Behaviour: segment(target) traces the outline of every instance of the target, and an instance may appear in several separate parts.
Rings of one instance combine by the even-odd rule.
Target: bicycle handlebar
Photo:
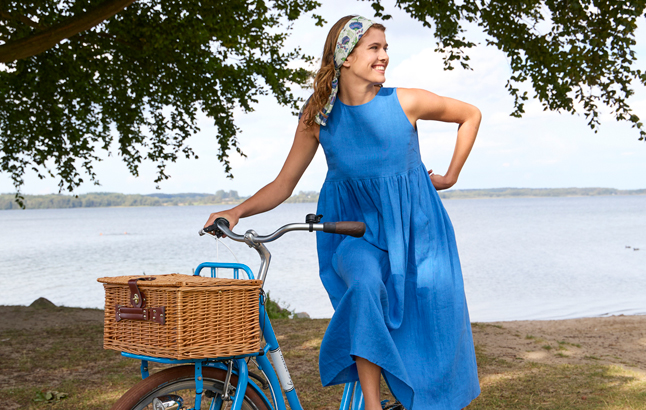
[[[200,236],[212,232],[219,237],[226,236],[235,241],[241,242],[264,243],[273,241],[279,238],[286,233],[292,231],[322,231],[328,233],[342,234],[357,237],[363,237],[366,228],[364,223],[351,221],[334,222],[316,223],[312,222],[306,223],[294,223],[283,226],[270,235],[258,235],[255,231],[251,230],[247,231],[244,235],[236,234],[229,229],[229,222],[224,218],[217,218],[214,222],[214,224],[203,229],[198,232]]]
[[[212,225],[203,229],[198,232],[201,237],[206,233],[212,233],[218,237],[226,236],[235,241],[239,242],[243,242],[252,247],[259,253],[261,260],[261,264],[259,269],[258,278],[264,282],[267,274],[271,255],[264,243],[273,241],[279,238],[287,232],[299,230],[302,231],[321,231],[329,233],[343,234],[355,237],[360,237],[364,235],[366,228],[364,222],[330,222],[320,223],[321,215],[308,214],[306,218],[306,223],[294,223],[286,225],[277,230],[272,234],[264,236],[258,235],[254,230],[249,230],[243,235],[236,234],[229,229],[229,221],[224,218],[217,218]]]

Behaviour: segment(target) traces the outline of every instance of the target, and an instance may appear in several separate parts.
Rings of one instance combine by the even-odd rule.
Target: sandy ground
[[[590,363],[591,359],[601,364],[616,364],[646,373],[646,316],[620,316],[548,321],[519,321],[488,323],[473,323],[475,345],[481,346],[487,354],[506,359],[520,359],[549,364],[575,364]]]
[[[485,323],[473,323],[474,342],[488,354],[505,359],[520,359],[546,363],[568,363],[572,364],[585,363],[595,360],[601,364],[608,363],[620,364],[628,367],[646,372],[646,316],[614,316],[598,318],[587,318],[552,321],[520,321]],[[102,324],[104,311],[95,309],[56,308],[58,307],[40,308],[20,306],[0,306],[0,332],[8,330],[23,330],[65,327],[82,324]]]
[[[0,376],[0,389],[10,389],[15,386],[49,389],[53,386],[63,386],[67,380],[83,379],[96,388],[116,376],[125,374],[138,376],[138,366],[127,359],[122,360],[114,352],[101,349],[100,327],[103,322],[103,310],[57,307],[50,304],[39,307],[13,306],[0,306],[0,366],[4,370]],[[646,375],[646,315],[640,316],[621,316],[551,321],[520,321],[471,324],[480,365],[481,383],[497,379],[511,370],[525,369],[527,363],[587,365],[593,364],[616,365]],[[309,388],[302,391],[302,401],[318,404],[312,408],[329,408],[320,403],[328,403],[330,397],[340,396],[341,390],[337,391],[321,388],[318,376],[318,348],[328,320],[281,320],[273,323],[295,380]],[[6,407],[11,410],[25,408],[24,403],[31,403],[32,397],[13,397],[10,393]],[[84,361],[77,358],[79,349],[91,357]],[[489,399],[499,394],[492,387]],[[82,400],[83,392],[74,391]],[[644,408],[640,407],[616,407],[621,408]],[[511,362],[519,365],[510,367]]]

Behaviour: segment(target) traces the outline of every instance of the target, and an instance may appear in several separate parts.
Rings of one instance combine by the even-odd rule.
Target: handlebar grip
[[[225,218],[220,217],[215,220],[213,224],[203,229],[204,232],[213,232],[216,237],[220,238],[225,235],[224,234],[218,226],[221,223],[227,228],[231,227],[229,221]]]
[[[226,218],[220,217],[214,221],[214,225],[216,225],[216,227],[219,223],[223,223],[228,229],[230,227],[230,223]]]
[[[361,237],[364,235],[366,228],[365,223],[361,222],[344,221],[342,222],[326,222],[322,225],[324,225],[323,231],[329,233],[343,234],[355,237]]]

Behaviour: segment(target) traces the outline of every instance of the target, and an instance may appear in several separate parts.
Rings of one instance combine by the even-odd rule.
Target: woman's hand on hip
[[[434,174],[432,170],[428,170],[429,177],[436,190],[444,190],[452,187],[457,181],[453,180],[447,176],[443,175]]]

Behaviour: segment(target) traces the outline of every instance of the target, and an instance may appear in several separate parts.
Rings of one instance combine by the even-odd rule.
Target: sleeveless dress
[[[417,132],[403,111],[394,88],[382,88],[369,103],[350,107],[337,100],[325,126],[320,128],[319,139],[326,155],[328,173],[320,194],[318,213],[323,215],[322,221],[352,220],[366,222],[366,234],[361,238],[317,232],[317,246],[321,278],[335,310],[321,345],[319,363],[322,384],[326,386],[359,380],[354,357],[361,357],[381,366],[386,381],[394,395],[408,410],[463,409],[480,393],[474,348],[455,236],[448,216],[421,160]]]

